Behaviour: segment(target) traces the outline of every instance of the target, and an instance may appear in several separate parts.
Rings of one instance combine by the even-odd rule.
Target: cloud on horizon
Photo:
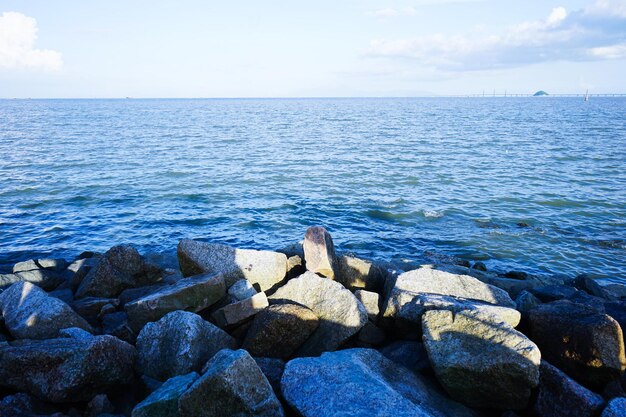
[[[63,66],[62,53],[52,50],[35,49],[35,45],[37,38],[37,23],[35,19],[18,12],[4,12],[0,17],[0,68],[11,69],[38,69],[48,71],[54,71],[58,70]]]
[[[626,0],[597,0],[585,9],[568,13],[564,7],[554,8],[545,20],[525,22],[507,28],[502,34],[490,34],[482,30],[467,34],[451,35],[438,34],[402,39],[379,39],[371,41],[370,46],[366,51],[366,56],[392,58],[415,61],[425,66],[450,72],[487,70],[509,68],[551,61],[588,61],[626,58]]]

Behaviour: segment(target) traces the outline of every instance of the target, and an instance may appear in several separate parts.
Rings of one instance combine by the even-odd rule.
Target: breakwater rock
[[[626,312],[626,289],[613,282],[609,288],[586,277],[552,282],[525,274],[503,277],[478,268],[449,265],[421,265],[407,271],[389,269],[387,265],[336,252],[329,232],[317,225],[306,232],[303,243],[293,244],[280,251],[242,249],[185,239],[177,247],[177,260],[142,256],[130,245],[115,246],[103,254],[89,253],[76,260],[35,259],[16,264],[12,274],[0,275],[0,416],[113,417],[280,416],[322,417],[333,416],[538,416],[542,417],[622,415],[626,397],[624,331]]]

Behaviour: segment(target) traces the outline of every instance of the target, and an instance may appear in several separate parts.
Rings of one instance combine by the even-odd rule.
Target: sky
[[[626,0],[319,0],[312,2],[287,0],[171,1],[0,0],[0,98],[218,97],[308,97],[413,96],[494,93],[531,93],[540,90],[557,93],[626,93]]]

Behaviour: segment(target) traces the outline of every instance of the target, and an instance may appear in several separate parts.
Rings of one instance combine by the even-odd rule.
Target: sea
[[[195,238],[239,247],[276,250],[301,240],[308,226],[324,225],[332,234],[337,250],[397,265],[435,262],[482,261],[492,272],[522,271],[536,275],[572,277],[584,273],[626,283],[626,98],[592,97],[587,103],[580,97],[220,99],[109,99],[0,100],[0,272],[6,272],[19,260],[46,257],[73,258],[84,251],[104,251],[116,244],[131,243],[143,253],[174,252],[180,238]]]

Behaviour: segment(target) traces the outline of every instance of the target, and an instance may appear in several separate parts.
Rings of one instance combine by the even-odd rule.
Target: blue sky
[[[541,88],[550,92],[626,92],[626,0],[401,0],[236,1],[134,1],[0,0],[0,97],[287,97],[310,96],[399,96],[463,94],[486,92],[531,93]]]

